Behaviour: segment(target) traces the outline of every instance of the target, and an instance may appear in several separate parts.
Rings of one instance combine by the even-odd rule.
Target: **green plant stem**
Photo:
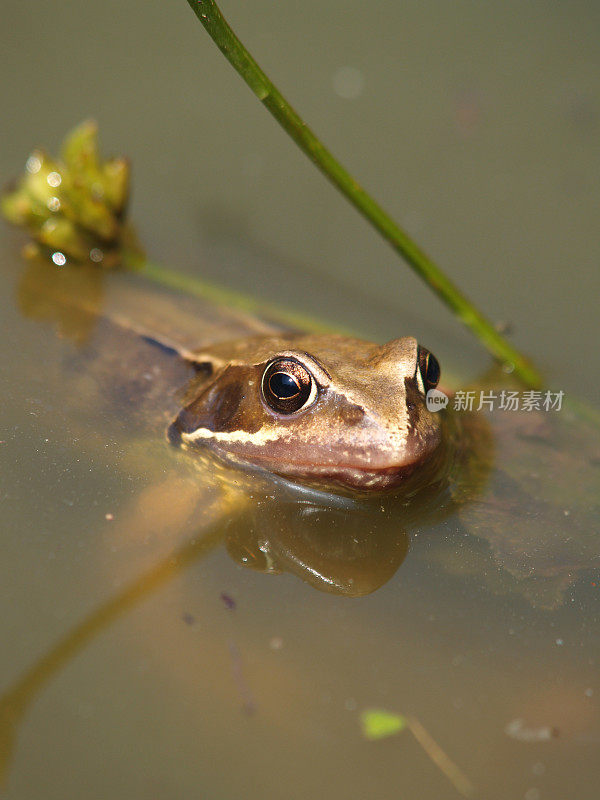
[[[339,334],[350,336],[358,336],[359,332],[340,326],[328,324],[314,317],[293,311],[279,306],[198,278],[159,265],[132,251],[126,251],[123,257],[124,265],[163,287],[179,291],[189,296],[197,297],[219,305],[235,308],[248,314],[259,317],[284,327],[312,333]]]
[[[260,100],[302,150],[324,174],[406,260],[412,268],[488,349],[492,355],[504,363],[527,385],[538,388],[542,383],[541,375],[528,359],[504,338],[492,324],[408,235],[359,184],[325,147],[269,79],[230,28],[214,0],[187,0],[190,6],[215,43]]]

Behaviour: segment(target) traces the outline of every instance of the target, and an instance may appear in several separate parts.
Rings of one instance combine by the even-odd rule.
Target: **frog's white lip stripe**
[[[378,481],[382,473],[398,470],[410,469],[418,463],[418,459],[407,460],[403,461],[395,461],[384,466],[356,465],[347,465],[339,466],[328,464],[285,464],[284,474],[292,475],[299,473],[314,476],[324,473],[328,474],[332,471],[340,470],[346,473],[363,476],[372,475],[371,480],[364,479],[363,483],[367,486]],[[249,433],[241,430],[229,432],[214,432],[207,428],[198,428],[188,433],[182,431],[181,436],[183,447],[204,440],[249,443],[257,445],[278,440],[282,437],[276,432],[269,433],[265,432]],[[242,463],[255,463],[251,461],[247,462],[243,457],[235,457]],[[255,465],[261,467],[260,463]]]
[[[276,431],[270,434],[259,431],[255,433],[250,433],[240,430],[229,432],[216,432],[209,429],[200,427],[189,433],[182,432],[181,437],[185,442],[192,443],[201,440],[211,439],[217,441],[236,442],[258,444],[275,441],[281,437]]]

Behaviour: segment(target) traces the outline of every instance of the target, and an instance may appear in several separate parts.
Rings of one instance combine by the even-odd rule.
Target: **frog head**
[[[400,485],[430,460],[442,445],[442,413],[427,410],[426,393],[438,384],[440,370],[436,358],[412,337],[398,338],[383,345],[336,335],[292,335],[251,338],[218,344],[212,348],[187,355],[197,370],[183,407],[170,428],[170,439],[185,448],[209,447],[219,456],[247,466],[261,467],[282,477],[324,488],[366,492],[386,490]]]

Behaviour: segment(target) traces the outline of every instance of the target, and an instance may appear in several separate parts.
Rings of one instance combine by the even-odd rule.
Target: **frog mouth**
[[[443,452],[444,448],[438,446],[434,452],[424,454],[412,460],[378,466],[354,464],[320,464],[276,463],[259,460],[250,460],[234,459],[239,465],[249,469],[255,468],[275,475],[288,481],[310,486],[314,489],[352,495],[357,494],[385,493],[395,490],[405,490],[411,493],[420,487],[437,481],[440,475],[447,471],[448,460]],[[229,460],[231,455],[223,452],[223,457]]]
[[[274,472],[289,479],[296,480],[318,487],[335,488],[361,492],[385,492],[399,487],[409,479],[419,467],[419,461],[411,463],[377,468],[347,465],[311,465],[305,468],[299,467],[291,467],[284,470],[277,467],[273,468]]]
[[[440,452],[444,450],[439,441],[433,450],[419,453],[412,458],[392,463],[384,463],[377,465],[370,463],[331,463],[327,464],[292,462],[274,459],[255,453],[249,455],[223,447],[211,437],[193,439],[181,435],[181,429],[173,423],[168,430],[168,438],[172,444],[192,450],[208,448],[220,459],[245,471],[255,470],[318,490],[349,495],[366,495],[405,489],[412,493],[415,487],[427,484],[439,469]]]

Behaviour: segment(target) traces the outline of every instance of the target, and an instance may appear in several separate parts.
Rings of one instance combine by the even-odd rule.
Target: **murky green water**
[[[6,798],[286,797],[460,797],[452,783],[410,731],[378,743],[363,740],[358,716],[368,706],[390,709],[414,717],[483,798],[595,798],[600,775],[599,578],[580,566],[599,557],[597,500],[563,497],[577,461],[562,469],[553,448],[501,532],[461,515],[410,522],[371,511],[350,553],[331,519],[336,551],[327,559],[318,520],[281,532],[271,506],[224,527],[220,514],[236,519],[237,489],[226,493],[163,442],[172,397],[149,429],[109,377],[102,383],[93,364],[121,357],[108,330],[67,314],[59,320],[53,300],[25,293],[18,237],[4,227],[1,248],[2,497],[0,743]],[[597,4],[385,4],[308,4],[230,3],[223,9],[259,58],[323,137],[493,317],[513,324],[515,340],[549,369],[554,387],[598,400],[598,236],[599,14]],[[149,252],[183,270],[209,276],[344,323],[381,340],[413,332],[454,372],[473,377],[487,367],[486,358],[443,310],[293,149],[212,46],[182,0],[150,8],[141,4],[11,6],[2,36],[4,132],[0,168],[5,180],[20,170],[30,145],[56,146],[65,129],[89,114],[99,119],[104,150],[131,153],[136,177],[133,212]],[[561,498],[545,535],[529,543],[526,519],[551,494]],[[360,599],[321,592],[298,577],[324,577],[377,590]],[[102,304],[119,302],[123,289],[111,284],[95,287]],[[273,556],[295,573],[265,574]]]

